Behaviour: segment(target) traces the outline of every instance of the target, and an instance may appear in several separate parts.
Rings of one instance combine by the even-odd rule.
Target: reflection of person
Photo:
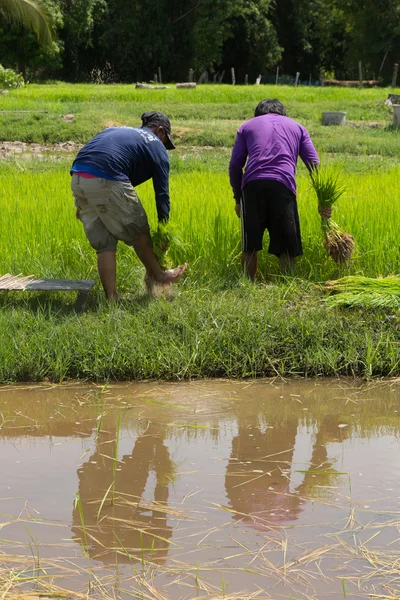
[[[281,266],[284,271],[293,271],[294,267],[295,257],[302,255],[302,246],[296,196],[296,183],[295,178],[297,162],[299,155],[309,169],[319,163],[319,158],[306,129],[295,121],[287,117],[285,108],[279,100],[262,100],[255,109],[255,117],[243,124],[238,131],[229,166],[230,179],[236,204],[236,212],[242,221],[242,262],[249,277],[254,280],[257,268],[257,252],[262,249],[262,241],[265,229],[269,231],[270,239],[269,252],[280,258]],[[323,216],[330,216],[331,209],[327,209]]]
[[[170,136],[170,121],[164,113],[156,112],[147,112],[142,115],[142,128],[122,127],[111,127],[98,134],[81,149],[74,162],[71,171],[72,178],[71,187],[75,200],[77,218],[82,221],[87,238],[98,255],[98,268],[101,281],[107,298],[111,301],[117,299],[116,286],[116,250],[118,240],[124,241],[127,245],[133,246],[138,257],[146,268],[148,279],[167,285],[179,281],[187,265],[168,270],[162,269],[153,251],[147,215],[133,187],[139,185],[152,177],[159,221],[168,221],[170,208],[169,187],[169,158],[166,150],[175,148]]]
[[[305,473],[300,484],[290,491],[290,474],[298,429],[298,418],[287,419],[278,426],[267,428],[263,432],[255,421],[251,423],[238,419],[239,428],[238,435],[233,438],[231,456],[227,468],[225,482],[226,491],[231,506],[238,514],[237,518],[242,519],[258,528],[262,528],[268,523],[277,523],[298,518],[302,509],[303,497],[313,493],[314,484],[332,485],[332,479],[336,476],[327,455],[326,442],[338,439],[338,424],[336,419],[327,417],[319,424],[315,438],[309,467]],[[321,475],[314,477],[321,470]]]
[[[79,480],[79,495],[89,545],[87,552],[91,557],[107,563],[114,562],[118,551],[117,562],[130,562],[142,559],[142,551],[154,562],[162,563],[167,555],[172,529],[167,523],[167,515],[165,510],[168,500],[168,486],[173,476],[173,463],[170,458],[168,449],[163,441],[164,431],[152,423],[145,433],[137,438],[131,455],[125,455],[119,461],[116,472],[114,505],[110,506],[111,490],[98,517],[99,506],[107,490],[113,481],[113,445],[115,447],[115,434],[102,432],[97,442],[96,451],[78,472]],[[142,499],[151,471],[155,472],[154,502]],[[82,526],[79,508],[75,506],[73,512],[73,523],[72,530],[78,538],[82,538]]]
[[[262,527],[264,521],[275,522],[291,519],[295,519],[301,509],[298,496],[289,494],[289,485],[290,479],[288,475],[293,456],[298,420],[294,418],[284,422],[284,428],[267,429],[263,433],[257,425],[239,421],[239,434],[233,438],[231,456],[227,468],[225,482],[226,492],[233,509],[239,513],[238,518],[242,519],[244,514],[250,517],[244,517],[246,523],[253,522],[255,527]]]

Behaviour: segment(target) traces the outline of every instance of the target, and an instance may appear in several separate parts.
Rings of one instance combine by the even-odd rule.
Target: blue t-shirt
[[[160,139],[149,128],[112,127],[101,132],[91,140],[80,150],[75,159],[71,170],[71,174],[79,171],[113,180],[130,182],[134,187],[152,178],[156,201],[158,220],[168,219],[170,208],[169,185],[169,159],[167,151]]]

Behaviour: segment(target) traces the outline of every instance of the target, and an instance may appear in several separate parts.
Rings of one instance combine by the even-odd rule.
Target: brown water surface
[[[1,388],[0,393],[0,519],[1,539],[0,598],[56,597],[79,598],[150,598],[180,600],[195,598],[400,598],[400,452],[400,384],[396,382],[368,384],[338,381],[284,383],[266,380],[254,382],[214,382],[80,387],[76,385]]]

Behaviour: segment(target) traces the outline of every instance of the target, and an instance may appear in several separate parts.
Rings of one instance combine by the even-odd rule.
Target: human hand
[[[240,203],[236,203],[235,208],[236,216],[237,214],[238,218],[241,218],[241,207]]]
[[[332,215],[332,207],[328,207],[322,208],[323,207],[318,207],[318,210],[321,217],[325,218],[330,219]]]

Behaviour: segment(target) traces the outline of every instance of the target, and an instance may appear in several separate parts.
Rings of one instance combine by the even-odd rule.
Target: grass
[[[347,152],[379,154],[382,149],[390,156],[398,156],[399,136],[395,130],[389,134],[385,129],[392,121],[392,109],[384,104],[388,91],[384,89],[357,90],[353,89],[317,88],[282,86],[200,86],[195,90],[137,90],[131,85],[76,85],[57,83],[49,85],[31,85],[0,96],[0,139],[44,143],[72,140],[84,143],[102,129],[113,124],[137,126],[140,122],[140,115],[149,108],[166,112],[171,118],[173,130],[181,143],[196,145],[225,146],[232,144],[236,130],[243,121],[253,116],[255,107],[261,98],[278,96],[287,106],[289,116],[299,120],[309,128],[320,149],[332,152],[337,151],[337,142],[347,145]],[[348,122],[361,127],[328,128],[321,125],[321,113],[326,110],[346,110]],[[76,116],[70,123],[60,118],[66,114],[72,114]],[[330,128],[341,131],[330,132]],[[372,123],[376,128],[368,127]]]

